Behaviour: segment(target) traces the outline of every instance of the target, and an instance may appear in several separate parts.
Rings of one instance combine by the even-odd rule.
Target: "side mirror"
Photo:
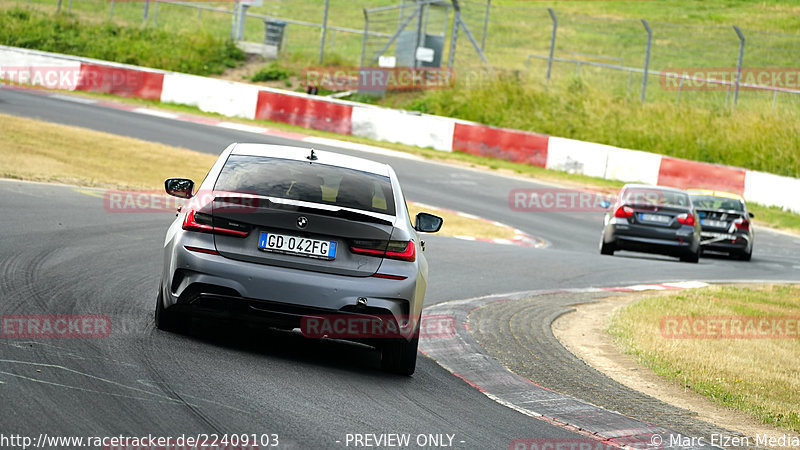
[[[422,212],[417,214],[415,221],[415,230],[421,232],[434,233],[440,230],[443,223],[443,218],[439,217],[432,214]]]
[[[754,214],[752,212],[748,212],[748,216],[751,218],[754,218]]]
[[[193,194],[194,183],[191,179],[177,178],[166,179],[164,184],[166,193],[172,196],[180,198],[191,198]]]

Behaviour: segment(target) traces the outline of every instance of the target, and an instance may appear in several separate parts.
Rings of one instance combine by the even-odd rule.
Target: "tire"
[[[174,313],[174,312],[166,310],[163,305],[163,295],[162,288],[159,286],[159,291],[157,296],[154,316],[155,322],[155,326],[159,329],[163,331],[173,332],[178,331],[181,329],[182,322],[179,316]]]
[[[700,256],[700,249],[696,252],[687,254],[680,257],[681,262],[697,263],[699,262]]]
[[[414,373],[416,365],[417,353],[419,338],[419,329],[414,334],[414,338],[409,341],[402,339],[393,340],[384,344],[381,349],[382,356],[381,361],[381,367],[383,371],[400,375],[410,376]]]
[[[600,253],[603,255],[613,255],[615,251],[613,244],[609,244],[605,243],[605,241],[601,239],[600,246]]]
[[[750,261],[752,256],[752,248],[748,251],[743,251],[737,255],[739,260],[746,261]]]

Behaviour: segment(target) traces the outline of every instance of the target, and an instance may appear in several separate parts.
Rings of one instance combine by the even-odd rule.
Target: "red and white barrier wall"
[[[709,188],[742,194],[746,199],[767,205],[778,206],[800,213],[800,179],[785,177],[733,167],[691,161],[640,151],[510,129],[499,128],[461,120],[392,109],[246,84],[72,56],[0,46],[0,79],[50,88],[108,93],[128,97],[155,99],[165,102],[195,106],[203,111],[241,118],[276,121],[307,128],[444,151],[454,151],[509,160],[557,170],[616,180],[681,187]]]

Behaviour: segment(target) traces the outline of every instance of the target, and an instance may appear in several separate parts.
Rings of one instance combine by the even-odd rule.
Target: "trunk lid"
[[[251,196],[248,205],[243,206],[241,196],[225,194],[215,196],[212,208],[215,226],[232,229],[247,231],[246,237],[214,234],[216,250],[226,258],[261,264],[350,276],[369,276],[376,273],[382,261],[381,257],[353,254],[350,250],[351,242],[358,240],[389,241],[394,228],[389,216],[360,211],[328,205],[256,196]],[[332,256],[325,256],[319,252],[320,248],[334,249]],[[314,254],[302,253],[313,249]]]

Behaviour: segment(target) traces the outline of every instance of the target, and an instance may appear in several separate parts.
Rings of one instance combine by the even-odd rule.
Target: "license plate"
[[[672,220],[670,216],[655,214],[641,214],[639,218],[643,221],[661,223],[668,223]]]
[[[734,234],[722,233],[708,232],[704,232],[700,234],[702,238],[718,239],[728,239],[732,240],[736,239],[737,236]]]
[[[703,219],[705,220],[701,220],[701,225],[712,227],[720,228],[724,228],[728,226],[727,222],[723,221],[715,220],[709,220]]]
[[[327,241],[297,237],[272,233],[261,232],[259,240],[258,248],[262,250],[308,257],[327,259],[334,259],[336,254],[337,246],[337,241]]]

